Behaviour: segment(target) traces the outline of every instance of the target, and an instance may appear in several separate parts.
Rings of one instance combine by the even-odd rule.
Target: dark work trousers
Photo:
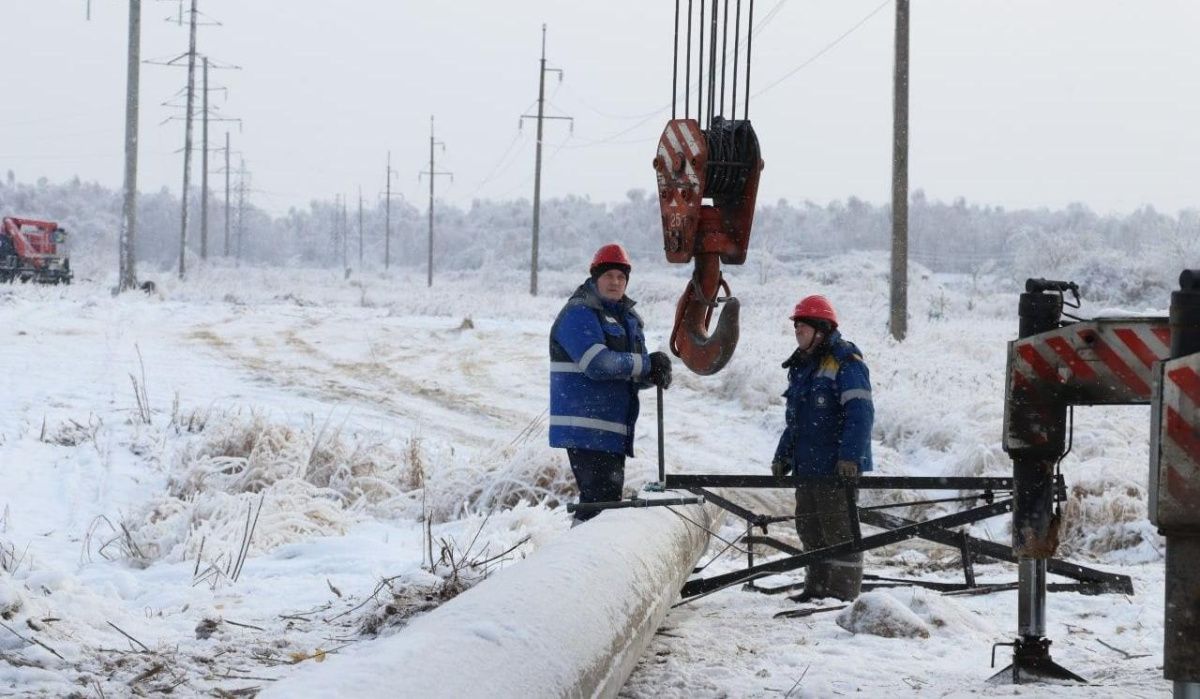
[[[810,484],[801,479],[796,492],[796,526],[805,551],[810,551],[852,540],[852,531],[845,487]],[[855,599],[860,592],[863,572],[862,553],[858,552],[811,564],[807,567],[805,595],[815,597],[834,597],[847,601]],[[857,490],[853,495],[857,503]]]
[[[571,448],[567,450],[570,464],[580,492],[579,503],[619,501],[622,497],[625,461],[625,454]],[[573,516],[580,522],[586,521],[600,513],[595,511],[587,513],[577,513]]]

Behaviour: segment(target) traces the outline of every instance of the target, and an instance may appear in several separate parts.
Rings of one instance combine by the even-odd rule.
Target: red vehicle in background
[[[69,284],[72,278],[68,256],[62,248],[66,241],[67,232],[54,222],[10,217],[5,217],[0,228],[0,282],[12,282],[15,278],[25,283],[31,280],[38,283]]]

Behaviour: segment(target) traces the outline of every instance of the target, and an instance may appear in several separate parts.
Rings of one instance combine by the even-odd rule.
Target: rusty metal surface
[[[1013,520],[1013,550],[1017,556],[1037,559],[1053,558],[1059,544],[1060,518],[1054,514],[1055,488],[1054,468],[1057,457],[1057,453],[1039,456],[1013,455],[1014,476],[1015,482]]]
[[[1170,329],[1166,318],[1114,318],[1074,323],[1059,329],[1010,342],[1008,379],[1013,398],[1019,404],[1061,403],[1079,405],[1104,404],[1142,404],[1150,402],[1153,364],[1170,356]]]
[[[720,291],[729,293],[720,271],[720,264],[715,253],[696,254],[694,278],[677,303],[676,317],[669,345],[672,353],[679,357],[689,369],[700,375],[711,375],[721,370],[732,357],[740,336],[740,301],[727,296],[714,330],[709,334],[710,325]]]
[[[683,263],[690,261],[695,250],[704,186],[705,167],[708,157],[707,141],[697,121],[693,119],[676,119],[668,122],[660,139],[654,163],[657,179],[664,236],[664,248],[668,262]]]

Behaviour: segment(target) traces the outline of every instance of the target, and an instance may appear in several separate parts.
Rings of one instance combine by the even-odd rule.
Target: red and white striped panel
[[[1154,406],[1157,448],[1151,447],[1150,512],[1152,523],[1161,528],[1183,527],[1200,528],[1200,353],[1164,362],[1160,376],[1155,376],[1162,401]]]
[[[1011,378],[1013,395],[1028,399],[1043,393],[1050,397],[1066,398],[1071,404],[1116,404],[1149,403],[1154,364],[1169,356],[1170,332],[1166,318],[1122,318],[1075,323],[1060,329],[1013,341]]]
[[[656,163],[658,187],[664,232],[664,248],[668,261],[680,263],[689,261],[693,255],[694,238],[702,202],[704,172],[703,168],[708,156],[706,139],[697,121],[690,119],[677,119],[668,122],[658,144]]]
[[[679,173],[681,178],[696,182],[700,181],[696,170],[692,163],[692,159],[706,156],[706,142],[698,123],[694,120],[670,120],[659,142],[658,154],[663,160],[667,173]]]

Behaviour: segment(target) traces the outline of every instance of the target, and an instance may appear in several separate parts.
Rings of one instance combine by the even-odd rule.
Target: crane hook
[[[732,357],[740,335],[740,302],[730,295],[730,289],[721,272],[719,255],[713,253],[695,255],[696,266],[692,278],[677,304],[675,321],[670,344],[671,351],[691,370],[700,375],[711,375],[720,371]],[[721,302],[725,307],[718,318],[715,330],[710,335],[708,331],[713,312]],[[718,294],[723,290],[724,296]]]

